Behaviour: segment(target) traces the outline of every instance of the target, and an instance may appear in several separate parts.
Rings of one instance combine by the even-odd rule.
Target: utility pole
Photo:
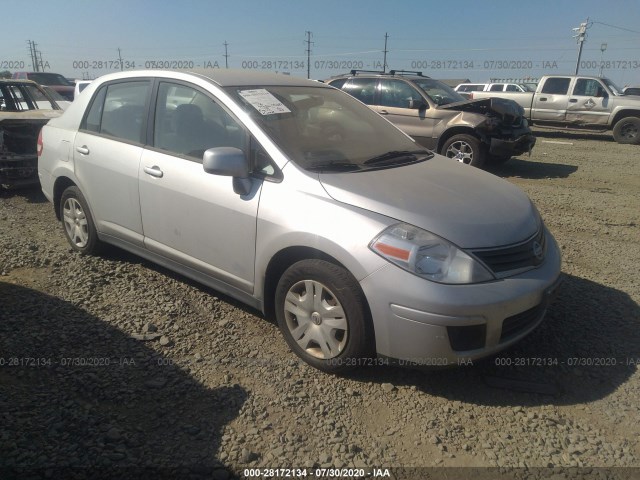
[[[123,71],[123,62],[121,54],[121,50],[118,46],[118,53],[120,66],[120,70]]]
[[[387,65],[387,59],[386,61],[388,51],[387,48],[387,41],[389,36],[388,33],[385,33],[385,40],[384,49],[383,54],[384,52],[383,61],[383,73],[387,72],[386,71]]]
[[[44,64],[42,58],[42,52],[36,49],[37,62],[38,66],[38,72],[43,71],[44,71]],[[34,43],[34,50],[37,44]]]
[[[225,61],[225,68],[229,69],[228,68],[228,56],[229,58],[228,51],[228,44],[226,40],[225,40],[224,44],[223,44],[225,48],[225,55],[224,53]]]
[[[36,65],[37,61],[34,50],[34,46],[32,40],[28,40],[28,42],[30,53],[31,60],[33,69],[38,72]]]
[[[577,41],[579,44],[578,56],[575,71],[575,75],[578,75],[583,46],[584,42],[586,38],[586,31],[589,27],[588,23],[589,21],[589,17],[585,22],[581,23],[579,27],[571,29],[578,33],[572,37],[577,39]]]
[[[601,57],[600,68],[600,72],[599,76],[602,77],[603,77],[603,65],[604,67],[603,59],[603,55],[607,48],[607,43],[602,43],[601,46]]]
[[[304,42],[307,43],[307,47],[306,51],[307,55],[307,79],[310,79],[310,64],[311,44],[314,42],[311,42],[311,38],[312,34],[310,31],[306,31],[307,38],[308,39]]]

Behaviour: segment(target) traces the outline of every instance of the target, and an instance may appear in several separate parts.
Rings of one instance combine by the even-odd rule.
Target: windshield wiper
[[[394,160],[395,162],[399,159],[405,159],[409,162],[413,162],[418,160],[417,155],[425,156],[430,159],[433,155],[433,153],[427,150],[417,150],[413,151],[391,151],[386,153],[369,159],[364,162],[365,165],[370,165]]]
[[[342,172],[358,170],[361,168],[359,165],[353,163],[341,161],[331,161],[329,162],[319,163],[304,167],[310,171],[318,171],[322,172],[331,171]]]

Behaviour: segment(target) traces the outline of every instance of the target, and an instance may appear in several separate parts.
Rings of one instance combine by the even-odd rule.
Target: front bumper
[[[548,251],[545,260],[539,267],[514,276],[491,282],[469,285],[447,285],[430,282],[389,264],[361,281],[361,285],[369,303],[375,331],[376,347],[379,356],[397,360],[402,364],[435,366],[456,365],[491,355],[509,346],[525,337],[541,323],[560,282],[560,253],[554,238],[547,232]]]
[[[514,140],[507,140],[496,138],[490,138],[489,152],[490,154],[498,157],[515,156],[525,153],[530,153],[536,142],[536,137],[528,133],[520,136]]]

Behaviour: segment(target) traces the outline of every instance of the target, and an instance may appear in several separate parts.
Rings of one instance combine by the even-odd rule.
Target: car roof
[[[7,84],[14,84],[34,85],[38,85],[37,83],[31,80],[25,79],[0,79],[0,83]]]
[[[209,81],[221,87],[242,86],[313,86],[325,88],[329,88],[328,86],[318,82],[298,77],[268,72],[256,72],[238,69],[194,69],[186,70],[135,70],[108,74],[97,79],[99,83],[112,80],[143,77],[157,77],[183,79],[187,76],[194,75]]]
[[[389,72],[365,71],[356,71],[351,72],[334,76],[325,81],[330,81],[341,78],[364,77],[389,78],[413,80],[428,79],[433,79],[431,77],[414,72],[410,73],[403,73],[403,71],[390,70]]]

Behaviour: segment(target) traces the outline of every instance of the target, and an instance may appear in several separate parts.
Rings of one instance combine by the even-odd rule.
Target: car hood
[[[515,101],[508,99],[494,97],[453,103],[439,106],[438,109],[471,112],[483,114],[490,112],[498,116],[504,121],[508,123],[513,123],[519,117],[524,116],[524,109]]]
[[[519,242],[533,235],[538,229],[538,217],[535,208],[527,196],[517,187],[491,174],[441,156],[437,155],[431,159],[420,163],[393,168],[355,173],[321,173],[319,179],[329,196],[337,201],[372,211],[427,230],[448,240],[462,248],[480,248],[502,246]]]

